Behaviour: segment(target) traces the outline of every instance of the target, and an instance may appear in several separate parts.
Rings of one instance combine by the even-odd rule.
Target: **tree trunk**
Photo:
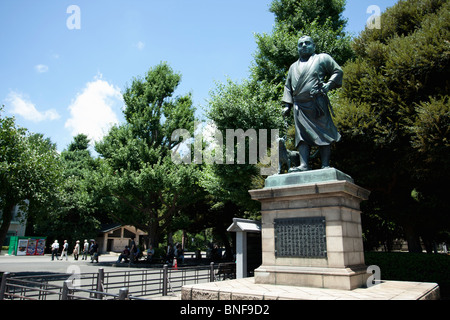
[[[405,235],[408,245],[408,251],[412,253],[420,253],[422,252],[422,248],[420,243],[420,239],[418,233],[416,232],[414,227],[410,225],[406,226],[405,227]]]
[[[187,235],[185,230],[182,230],[182,249],[185,250],[186,245],[186,241]]]
[[[151,244],[155,249],[158,248],[159,244],[159,225],[156,225],[159,223],[155,222],[157,223],[152,223],[147,229],[149,242],[148,245],[150,245]]]

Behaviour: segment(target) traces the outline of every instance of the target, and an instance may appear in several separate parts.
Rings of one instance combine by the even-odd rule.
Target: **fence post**
[[[68,300],[69,287],[71,284],[71,280],[65,280],[63,284],[62,294],[61,296],[61,300]]]
[[[128,292],[129,292],[128,288],[121,288],[119,291],[119,295],[118,299],[121,300],[126,300],[128,296]]]
[[[2,276],[2,279],[0,287],[0,300],[4,300],[5,293],[6,289],[6,284],[8,277],[9,279],[10,273],[11,272],[4,272]]]
[[[210,282],[214,282],[214,262],[211,262],[210,265]]]
[[[163,296],[167,296],[168,288],[168,266],[167,264],[163,266],[163,290],[162,294]]]
[[[98,272],[97,281],[97,286],[96,291],[101,292],[105,291],[104,290],[103,283],[104,285],[104,270],[103,268],[99,268]],[[103,294],[99,293],[97,293],[97,299],[101,299],[103,298]]]

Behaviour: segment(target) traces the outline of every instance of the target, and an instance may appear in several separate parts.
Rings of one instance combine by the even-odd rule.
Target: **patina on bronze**
[[[283,116],[287,116],[294,105],[295,139],[295,144],[299,151],[300,157],[300,166],[290,169],[289,172],[296,171],[304,171],[309,170],[309,159],[311,146],[318,146],[320,151],[322,168],[328,168],[330,165],[330,156],[331,144],[340,140],[341,137],[336,128],[331,117],[332,109],[327,95],[328,91],[342,86],[343,71],[330,55],[325,53],[315,54],[315,45],[311,37],[307,36],[303,36],[298,41],[298,47],[299,59],[294,63],[290,67],[284,89],[283,101],[286,105]]]

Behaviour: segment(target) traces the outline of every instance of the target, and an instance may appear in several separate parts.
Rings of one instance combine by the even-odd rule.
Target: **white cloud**
[[[49,67],[47,65],[39,64],[35,66],[35,68],[36,72],[40,73],[44,73],[48,71],[49,69]]]
[[[136,46],[139,50],[143,50],[145,46],[145,45],[146,44],[141,41],[139,41],[136,45]]]
[[[39,111],[33,103],[28,99],[21,94],[17,92],[12,91],[7,95],[6,102],[12,107],[11,114],[19,115],[28,120],[35,122],[40,122],[46,120],[54,120],[60,117],[56,110],[52,109],[43,112]]]
[[[111,126],[119,122],[116,114],[114,110],[119,110],[123,105],[123,100],[122,95],[119,89],[106,81],[102,80],[101,76],[93,81],[87,83],[85,88],[76,97],[68,108],[71,116],[65,123],[65,127],[70,130],[73,136],[81,133],[85,134],[90,138],[92,142],[101,140],[108,131]]]

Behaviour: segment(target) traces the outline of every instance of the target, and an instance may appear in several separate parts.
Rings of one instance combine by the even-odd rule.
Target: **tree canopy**
[[[77,240],[96,237],[99,228],[102,220],[108,220],[107,216],[99,206],[92,178],[93,174],[98,168],[99,164],[91,155],[89,149],[89,138],[84,134],[79,134],[73,138],[73,140],[68,146],[66,150],[62,151],[60,155],[62,183],[58,192],[54,192],[56,199],[54,204],[49,212],[37,214],[36,211],[31,221],[34,223],[34,231],[40,235],[44,234],[51,238],[63,238],[72,244]]]
[[[163,234],[171,231],[172,218],[191,202],[195,200],[195,188],[197,176],[197,168],[193,165],[175,164],[171,158],[171,151],[180,141],[172,141],[171,136],[174,129],[183,128],[193,133],[194,123],[194,109],[190,95],[171,97],[181,80],[181,75],[175,72],[164,62],[148,70],[144,78],[134,78],[131,85],[126,88],[124,95],[126,106],[124,112],[127,123],[114,126],[103,140],[97,143],[95,148],[102,158],[101,166],[96,177],[96,185],[104,196],[103,200],[109,207],[110,213],[116,221],[133,225],[148,232],[152,244],[156,246]]]
[[[57,193],[61,184],[61,166],[57,152],[54,144],[40,134],[31,134],[25,129],[17,125],[14,118],[1,116],[0,119],[0,209],[2,212],[2,223],[0,227],[0,243],[4,242],[12,217],[12,211],[15,205],[19,205],[24,213],[27,214],[29,207],[41,208],[43,210],[53,202],[55,194]],[[4,110],[2,106],[0,113]]]
[[[342,15],[345,8],[345,0],[309,0],[305,1],[287,0],[274,0],[269,10],[275,14],[275,24],[271,34],[256,34],[257,51],[254,55],[254,62],[251,68],[251,77],[258,81],[265,81],[279,87],[279,92],[272,98],[279,101],[282,90],[286,77],[290,65],[298,59],[297,42],[302,35],[310,35],[316,43],[316,51],[330,54],[341,65],[353,56],[353,51],[350,45],[351,38],[344,31],[347,22]]]
[[[448,0],[412,0],[400,1],[381,15],[381,28],[366,29],[353,40],[345,31],[344,0],[273,0],[270,9],[276,18],[272,33],[254,35],[257,46],[248,79],[238,82],[217,83],[211,91],[206,116],[222,134],[224,150],[215,150],[216,155],[226,154],[226,130],[255,130],[259,137],[263,128],[270,142],[270,129],[278,129],[280,134],[292,138],[293,126],[287,128],[282,115],[282,91],[289,66],[298,59],[297,41],[301,35],[309,35],[315,40],[317,53],[328,52],[344,69],[343,87],[330,94],[335,113],[335,122],[343,139],[333,147],[332,165],[351,175],[359,185],[371,190],[371,197],[363,206],[363,230],[366,249],[372,249],[383,243],[389,247],[395,237],[406,237],[411,251],[421,251],[419,237],[424,241],[429,251],[433,242],[449,240],[450,217],[447,212],[450,205],[445,187],[449,177],[450,83],[448,77],[450,67],[450,4]],[[235,216],[259,219],[259,203],[251,200],[247,190],[260,187],[264,178],[260,173],[260,164],[250,163],[247,151],[255,141],[245,140],[246,163],[237,163],[237,151],[233,164],[210,163],[192,164],[173,162],[172,150],[193,141],[171,140],[175,129],[184,129],[194,137],[195,124],[194,109],[191,94],[174,95],[183,77],[164,62],[147,70],[143,77],[134,77],[123,92],[125,123],[115,125],[95,147],[99,157],[94,159],[89,151],[87,135],[77,135],[60,156],[50,140],[16,125],[14,118],[0,116],[0,209],[3,213],[0,229],[0,244],[4,238],[10,222],[12,209],[17,203],[26,209],[37,229],[55,237],[72,234],[73,239],[95,234],[100,223],[111,220],[134,226],[148,232],[152,244],[156,247],[166,234],[186,228],[199,232],[206,228],[214,228],[229,251],[226,228]]]
[[[335,99],[338,128],[343,136],[342,142],[336,145],[336,162],[339,167],[355,177],[359,183],[372,190],[371,199],[368,204],[367,213],[386,221],[391,221],[402,227],[411,251],[420,251],[419,235],[430,248],[431,241],[439,241],[438,232],[448,230],[449,217],[445,209],[449,204],[442,187],[449,178],[449,83],[448,77],[450,66],[449,44],[450,34],[450,2],[443,0],[411,0],[399,2],[381,15],[381,29],[366,29],[353,42],[356,58],[344,65],[344,86]]]

